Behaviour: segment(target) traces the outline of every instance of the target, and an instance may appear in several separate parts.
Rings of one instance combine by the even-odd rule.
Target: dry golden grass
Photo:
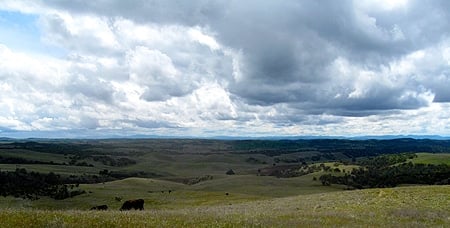
[[[316,194],[257,201],[231,205],[199,206],[176,209],[167,209],[123,212],[117,211],[110,211],[54,210],[6,209],[0,210],[0,227],[275,227],[433,227],[450,227],[450,186],[415,186],[389,189],[374,189]]]

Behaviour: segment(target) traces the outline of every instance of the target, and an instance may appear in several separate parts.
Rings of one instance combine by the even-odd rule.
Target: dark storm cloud
[[[447,88],[443,88],[439,91],[437,93],[433,101],[436,102],[450,102],[450,92],[448,88],[449,87],[443,86],[441,87],[445,87]]]
[[[436,70],[430,72],[426,72],[424,76],[425,77],[429,79],[424,82],[424,86],[426,86],[430,88],[432,88],[432,90],[435,95],[433,102],[437,102],[441,103],[450,102],[450,91],[449,87],[450,83],[450,61],[449,63],[446,67],[442,68],[441,67]],[[449,57],[450,59],[450,48],[448,51]]]
[[[394,87],[388,83],[377,83],[387,77],[382,69],[404,56],[448,39],[450,30],[449,15],[450,3],[446,1],[427,1],[427,5],[420,1],[411,1],[403,8],[389,10],[357,8],[363,3],[359,1],[318,1],[314,0],[296,1],[208,1],[204,0],[182,1],[46,1],[45,3],[74,12],[100,14],[111,18],[120,17],[131,19],[139,23],[157,23],[207,27],[214,33],[217,41],[224,45],[242,53],[242,77],[238,79],[230,79],[227,90],[247,103],[267,106],[284,103],[293,108],[316,114],[329,113],[336,115],[349,115],[362,116],[390,110],[415,109],[429,105],[426,94],[433,93],[435,102],[450,102],[450,94],[442,83],[425,82],[436,80],[432,75],[421,81],[414,79],[399,81],[393,81]],[[350,66],[357,68],[356,72],[334,72],[333,64],[340,58],[346,59]],[[356,83],[361,79],[363,71],[370,71],[380,80],[374,79],[369,86],[360,86]],[[164,100],[168,97],[157,97],[161,92],[148,90],[142,97],[148,100]],[[352,96],[357,90],[362,90],[362,95]],[[447,77],[439,82],[449,82]],[[53,24],[58,25],[56,18]]]
[[[356,65],[365,70],[379,71],[380,67],[405,54],[425,47],[439,40],[435,38],[426,38],[428,34],[437,34],[432,37],[439,37],[437,32],[446,30],[449,24],[444,22],[448,15],[438,7],[434,8],[439,14],[433,18],[428,18],[426,24],[431,23],[440,29],[416,27],[414,21],[420,22],[425,13],[414,4],[406,11],[391,11],[395,16],[379,25],[377,18],[385,15],[371,15],[355,10],[351,1],[327,1],[326,3],[317,1],[302,1],[300,2],[288,2],[280,6],[257,6],[250,11],[232,10],[236,23],[231,25],[226,22],[221,31],[227,31],[218,38],[225,44],[244,50],[245,76],[243,80],[234,82],[230,90],[252,103],[267,105],[284,102],[293,103],[302,110],[309,107],[303,103],[311,103],[316,108],[323,107],[323,112],[331,108],[366,113],[365,110],[412,109],[426,106],[427,102],[420,96],[403,95],[410,90],[409,85],[398,85],[394,90],[381,84],[368,89],[365,96],[356,99],[345,96],[336,101],[333,97],[339,93],[350,94],[352,83],[347,83],[348,87],[334,93],[329,93],[332,89],[327,87],[334,81],[340,83],[334,72],[323,71],[339,56],[350,60],[352,65]],[[356,74],[351,79],[357,80],[360,76]],[[239,8],[243,6],[233,6]]]

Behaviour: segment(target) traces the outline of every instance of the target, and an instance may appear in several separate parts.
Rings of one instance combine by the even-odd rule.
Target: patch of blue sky
[[[42,34],[38,25],[39,15],[25,14],[18,12],[0,10],[0,43],[6,46],[10,49],[20,51],[20,52],[41,54],[46,55],[50,55],[56,57],[61,57],[65,54],[65,50],[53,45],[50,45],[43,42],[41,38]]]

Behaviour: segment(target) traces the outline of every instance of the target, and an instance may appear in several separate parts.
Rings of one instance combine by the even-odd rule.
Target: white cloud
[[[8,10],[17,11],[28,14],[36,14],[47,10],[49,9],[44,9],[47,7],[42,6],[41,2],[39,1],[28,0],[22,1],[9,0],[5,0],[0,2],[0,9],[4,10]]]
[[[408,5],[409,0],[358,0],[360,1],[355,1],[356,6],[363,9],[368,11],[371,10],[371,11],[376,10],[389,11],[403,9]]]
[[[112,29],[112,25],[107,18],[88,15],[78,15],[74,16],[68,13],[64,13],[59,12],[40,17],[40,23],[44,31],[44,35],[43,39],[48,43],[58,45],[73,52],[92,54],[111,54],[116,50],[121,48]]]
[[[127,53],[127,58],[130,68],[130,80],[135,83],[145,86],[145,91],[141,97],[146,100],[151,101],[157,101],[166,100],[173,96],[181,96],[187,94],[191,89],[194,86],[189,84],[194,81],[189,78],[181,74],[174,66],[170,57],[163,53],[157,50],[151,50],[146,47],[139,46],[135,49]]]
[[[191,39],[196,41],[207,46],[212,50],[219,50],[220,48],[220,46],[214,38],[210,36],[204,34],[199,27],[195,27],[197,28],[193,28],[189,29],[188,33],[189,33]]]

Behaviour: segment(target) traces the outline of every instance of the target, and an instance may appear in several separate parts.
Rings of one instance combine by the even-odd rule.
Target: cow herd
[[[139,210],[144,210],[144,200],[142,199],[132,199],[134,200],[129,200],[125,201],[120,209],[121,211],[126,210],[132,210],[130,209]],[[95,206],[90,209],[91,210],[108,210],[108,206],[106,205],[98,205],[100,206]]]

